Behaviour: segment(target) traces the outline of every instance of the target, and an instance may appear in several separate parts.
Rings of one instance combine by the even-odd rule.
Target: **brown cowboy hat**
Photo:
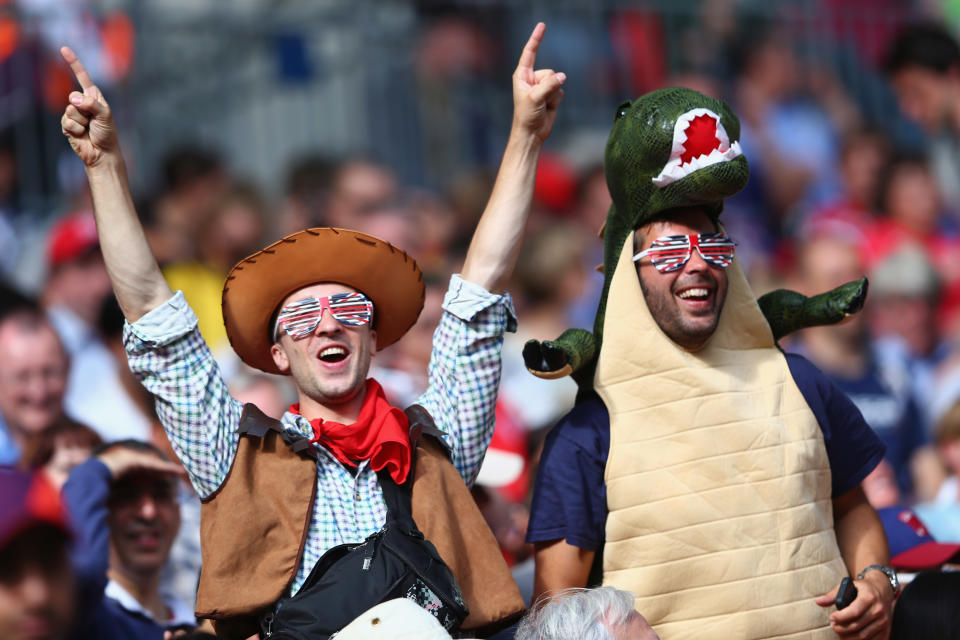
[[[425,291],[422,273],[415,260],[405,252],[378,238],[351,230],[327,227],[307,229],[287,236],[239,262],[227,276],[222,295],[222,305],[225,328],[232,347],[245,363],[269,373],[279,373],[271,356],[271,320],[281,302],[298,289],[320,282],[338,282],[364,293],[375,305],[374,328],[377,332],[377,349],[383,349],[401,338],[415,322],[423,308]]]

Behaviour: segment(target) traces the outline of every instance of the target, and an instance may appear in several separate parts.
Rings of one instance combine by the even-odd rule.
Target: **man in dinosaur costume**
[[[739,121],[725,103],[684,88],[655,91],[619,108],[606,150],[605,169],[613,203],[605,228],[605,283],[594,331],[568,330],[556,341],[526,345],[526,366],[543,378],[572,374],[582,387],[577,405],[548,435],[536,483],[528,539],[537,544],[536,593],[597,582],[600,567],[603,583],[633,591],[637,607],[663,638],[772,638],[887,637],[896,584],[887,572],[888,550],[880,522],[861,491],[860,482],[882,458],[884,448],[848,400],[805,360],[779,351],[775,339],[799,327],[836,322],[861,307],[867,286],[862,280],[810,299],[783,291],[755,300],[719,222],[723,201],[744,187],[750,170],[739,146]],[[846,575],[856,576],[857,599],[841,612],[833,609],[838,585]]]

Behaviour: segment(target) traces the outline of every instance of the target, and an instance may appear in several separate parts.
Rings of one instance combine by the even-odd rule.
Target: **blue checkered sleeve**
[[[429,370],[429,387],[417,402],[428,410],[440,429],[446,433],[446,439],[452,450],[452,462],[469,486],[474,481],[493,433],[495,409],[501,371],[501,353],[504,331],[516,331],[516,315],[509,294],[495,295],[455,274],[452,278],[443,303],[444,314],[434,334]]]
[[[217,489],[226,477],[237,450],[239,436],[237,430],[243,405],[230,396],[218,366],[197,327],[197,318],[179,290],[173,297],[132,324],[125,323],[123,339],[131,370],[149,391],[155,396],[157,413],[175,452],[186,469],[194,488],[202,499]]]

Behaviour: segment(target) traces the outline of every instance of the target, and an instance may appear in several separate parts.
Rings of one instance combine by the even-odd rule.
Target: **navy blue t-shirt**
[[[917,449],[929,443],[921,421],[920,413],[909,388],[897,388],[886,379],[876,364],[872,363],[860,378],[850,379],[832,376],[832,381],[856,406],[866,421],[885,445],[887,450],[886,458],[892,465],[901,491],[908,494],[913,490],[910,472],[910,459]]]
[[[527,542],[535,542],[565,539],[570,545],[597,552],[603,547],[607,512],[604,472],[610,444],[609,415],[600,397],[593,393],[582,400],[551,430],[546,439],[536,479],[527,536]],[[857,408],[830,380],[805,358],[787,353],[787,363],[799,389],[819,423],[824,439],[832,476],[832,496],[837,497],[856,487],[884,457],[885,446],[866,423]]]

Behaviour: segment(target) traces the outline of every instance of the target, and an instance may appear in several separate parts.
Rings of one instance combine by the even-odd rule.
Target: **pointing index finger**
[[[518,69],[528,69],[533,70],[537,51],[545,30],[545,23],[539,22],[535,27],[522,52],[518,65]]]
[[[84,66],[77,56],[70,47],[64,46],[60,50],[61,56],[69,65],[84,92],[89,88],[96,87]]]

